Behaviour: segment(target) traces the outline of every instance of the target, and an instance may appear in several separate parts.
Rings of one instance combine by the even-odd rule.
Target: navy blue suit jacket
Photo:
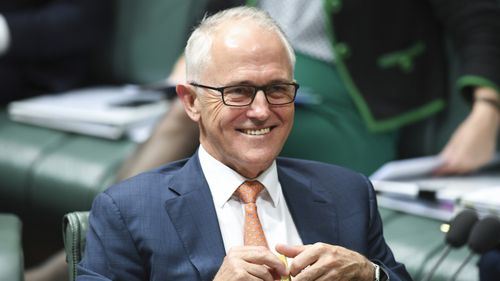
[[[89,280],[212,280],[223,261],[225,251],[211,194],[200,165],[197,154],[189,159],[173,163],[129,179],[110,188],[95,199],[90,215],[85,254],[78,267],[78,281]],[[322,242],[345,247],[358,252],[382,266],[389,274],[391,280],[411,280],[403,265],[396,262],[383,237],[381,220],[377,208],[375,193],[370,183],[365,177],[342,168],[323,163],[285,158],[277,158],[278,175],[289,210],[304,244]]]

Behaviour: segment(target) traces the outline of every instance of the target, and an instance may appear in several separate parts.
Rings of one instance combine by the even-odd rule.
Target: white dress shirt
[[[8,26],[4,17],[1,13],[0,16],[0,55],[5,54],[9,46],[10,40],[10,36]]]
[[[213,199],[222,236],[226,252],[233,246],[243,245],[244,209],[244,205],[234,193],[239,186],[247,179],[214,158],[200,145],[198,154],[203,173],[209,186]],[[255,179],[262,183],[265,188],[258,196],[256,202],[258,215],[262,225],[270,250],[275,252],[275,245],[279,243],[290,245],[303,245],[290,213],[283,195],[277,172],[276,161],[270,167]]]

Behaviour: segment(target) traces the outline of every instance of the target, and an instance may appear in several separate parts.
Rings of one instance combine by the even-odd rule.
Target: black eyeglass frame
[[[300,86],[299,84],[294,82],[290,82],[274,83],[262,86],[246,85],[232,85],[220,87],[214,87],[200,84],[193,82],[189,82],[190,85],[197,87],[214,90],[220,92],[224,105],[234,107],[243,107],[251,105],[253,102],[257,93],[262,90],[267,101],[271,105],[285,105],[290,104],[294,102],[297,94],[297,92]],[[226,103],[224,96],[224,90],[228,88],[234,87],[238,87],[238,86],[254,88],[254,92],[250,101],[248,104],[241,105],[237,105],[231,104]],[[276,85],[291,85],[295,87],[294,93],[291,101],[284,103],[280,103],[278,104],[270,102],[266,93],[266,89],[270,87]]]

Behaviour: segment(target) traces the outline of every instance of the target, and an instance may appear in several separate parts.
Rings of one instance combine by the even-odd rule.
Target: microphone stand
[[[444,251],[439,258],[439,259],[435,264],[431,270],[429,272],[422,280],[423,281],[430,281],[433,276],[435,272],[439,266],[443,261],[451,250],[451,247],[447,245]]]
[[[474,252],[470,252],[469,254],[459,267],[457,270],[450,279],[447,280],[450,281],[455,281],[458,276],[458,275],[461,271],[466,265],[474,255]]]

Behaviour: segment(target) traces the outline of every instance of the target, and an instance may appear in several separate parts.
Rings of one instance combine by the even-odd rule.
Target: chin
[[[248,164],[255,165],[267,165],[271,163],[277,156],[277,152],[266,150],[268,149],[260,150],[248,149],[245,154],[246,154],[244,158]]]

